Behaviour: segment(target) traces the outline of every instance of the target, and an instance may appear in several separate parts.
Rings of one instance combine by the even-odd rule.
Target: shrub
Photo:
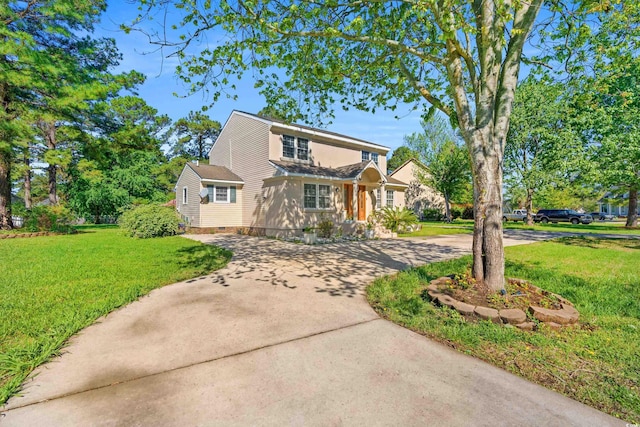
[[[444,216],[440,210],[435,208],[428,208],[423,211],[423,216],[424,220],[431,221],[441,221],[444,217]]]
[[[34,232],[43,231],[47,231],[67,233],[74,231],[70,224],[73,218],[69,210],[63,206],[59,205],[57,206],[35,206],[30,209],[25,211],[24,218],[23,228],[28,231]]]
[[[124,212],[119,221],[120,226],[132,237],[143,238],[161,237],[175,235],[179,229],[179,218],[176,212],[170,207],[166,207],[158,205],[141,205]]]
[[[474,211],[473,206],[466,206],[462,212],[462,219],[474,219]]]
[[[318,223],[316,228],[317,230],[318,236],[322,238],[328,238],[332,237],[333,233],[334,223],[330,219],[323,217],[321,217],[321,221]]]
[[[406,208],[398,208],[384,207],[381,211],[381,223],[388,229],[395,232],[409,229],[410,226],[417,223],[417,218],[414,213],[414,212]]]
[[[462,215],[462,210],[459,208],[453,208],[453,206],[450,210],[451,216],[451,218],[455,220],[456,219],[461,217]]]

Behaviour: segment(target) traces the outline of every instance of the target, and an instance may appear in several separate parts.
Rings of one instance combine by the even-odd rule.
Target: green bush
[[[462,212],[462,219],[474,219],[474,211],[473,206],[466,206]]]
[[[317,228],[318,237],[325,238],[331,238],[333,234],[334,224],[330,219],[321,216],[321,221],[317,225],[316,230]]]
[[[453,207],[450,209],[451,217],[454,220],[461,217],[462,215],[462,210],[459,208],[455,208]]]
[[[435,208],[428,208],[423,210],[423,216],[424,220],[431,221],[441,221],[444,217],[444,216],[440,210]]]
[[[64,207],[65,206],[35,206],[28,210],[25,209],[23,227],[24,229],[31,232],[48,231],[64,233],[70,233],[73,229],[70,224],[73,218],[69,210]]]
[[[119,224],[127,233],[130,237],[144,238],[161,237],[175,235],[179,229],[179,217],[173,208],[156,205],[142,205],[134,208],[127,211],[120,217]]]
[[[380,212],[382,224],[388,229],[394,232],[400,231],[400,232],[408,230],[410,226],[418,222],[416,217],[413,211],[406,208],[398,208],[384,207]]]

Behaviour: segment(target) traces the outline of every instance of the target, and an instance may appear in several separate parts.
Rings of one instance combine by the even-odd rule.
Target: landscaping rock
[[[446,277],[442,277],[432,280],[430,283],[430,285],[439,286],[445,285],[451,280],[450,278],[445,276]]]
[[[514,325],[518,328],[522,330],[529,331],[534,331],[536,327],[536,323],[532,322],[525,322]]]
[[[499,315],[501,319],[504,323],[513,324],[518,324],[522,323],[526,321],[526,313],[519,309],[504,309],[499,311]]]
[[[465,315],[470,315],[474,314],[474,309],[475,311],[476,306],[472,305],[459,301],[455,300],[454,307],[460,314]]]
[[[456,300],[449,296],[445,294],[441,294],[437,296],[437,300],[439,304],[443,306],[447,306],[451,308],[456,308],[454,307],[457,302]]]
[[[437,284],[433,284],[433,282],[427,286],[427,289],[428,291],[439,292],[439,286]]]
[[[534,317],[540,321],[548,323],[551,322],[563,325],[570,324],[577,322],[579,315],[578,311],[573,307],[566,304],[562,304],[563,309],[559,310],[548,309],[541,307],[533,306],[529,306],[529,311]]]
[[[562,327],[562,325],[554,322],[546,322],[545,325],[552,330],[560,330]]]
[[[428,295],[431,301],[435,301],[439,295],[443,295],[441,293],[432,291],[428,291]]]
[[[500,323],[500,319],[498,310],[487,307],[477,306],[474,310],[475,314],[482,319],[486,320],[490,320],[496,323]]]

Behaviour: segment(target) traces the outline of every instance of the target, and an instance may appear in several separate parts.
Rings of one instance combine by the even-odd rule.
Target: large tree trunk
[[[504,256],[502,218],[502,159],[496,151],[475,149],[473,153],[474,208],[473,265],[472,270],[474,278],[479,282],[483,283],[492,290],[497,291],[504,288]],[[485,140],[493,136],[479,132],[475,132],[473,146],[493,146]]]
[[[527,189],[526,202],[526,206],[525,206],[527,211],[526,220],[526,224],[528,225],[532,225],[534,224],[533,217],[533,204],[532,206],[533,190],[531,189]]]
[[[48,179],[49,201],[52,206],[58,204],[57,191],[57,165],[53,164],[49,164],[48,169]],[[56,130],[55,123],[52,122],[43,124],[43,128],[48,150],[55,150],[57,145],[56,134]]]
[[[638,221],[638,213],[637,215],[638,207],[638,185],[632,185],[629,190],[629,196],[628,213],[626,222],[625,227],[637,227]]]
[[[451,222],[452,220],[450,205],[449,196],[447,192],[444,193],[445,203],[445,214],[446,222]]]
[[[24,178],[24,201],[26,209],[31,209],[32,205],[31,182],[31,171],[29,153],[28,147],[25,151],[24,156],[25,169]]]
[[[5,150],[0,150],[0,229],[5,230],[9,230],[13,228],[11,202],[11,182],[10,178],[11,166],[11,158],[10,153]]]

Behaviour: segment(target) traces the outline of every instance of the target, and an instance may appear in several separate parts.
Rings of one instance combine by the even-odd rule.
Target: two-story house
[[[327,131],[299,125],[291,125],[284,122],[233,110],[209,153],[209,165],[189,163],[184,167],[176,186],[176,207],[185,221],[192,227],[221,229],[249,228],[253,233],[280,236],[300,233],[304,227],[316,225],[322,218],[329,218],[336,224],[366,221],[369,215],[382,206],[404,207],[406,183],[386,175],[386,158],[389,148],[366,141]]]

